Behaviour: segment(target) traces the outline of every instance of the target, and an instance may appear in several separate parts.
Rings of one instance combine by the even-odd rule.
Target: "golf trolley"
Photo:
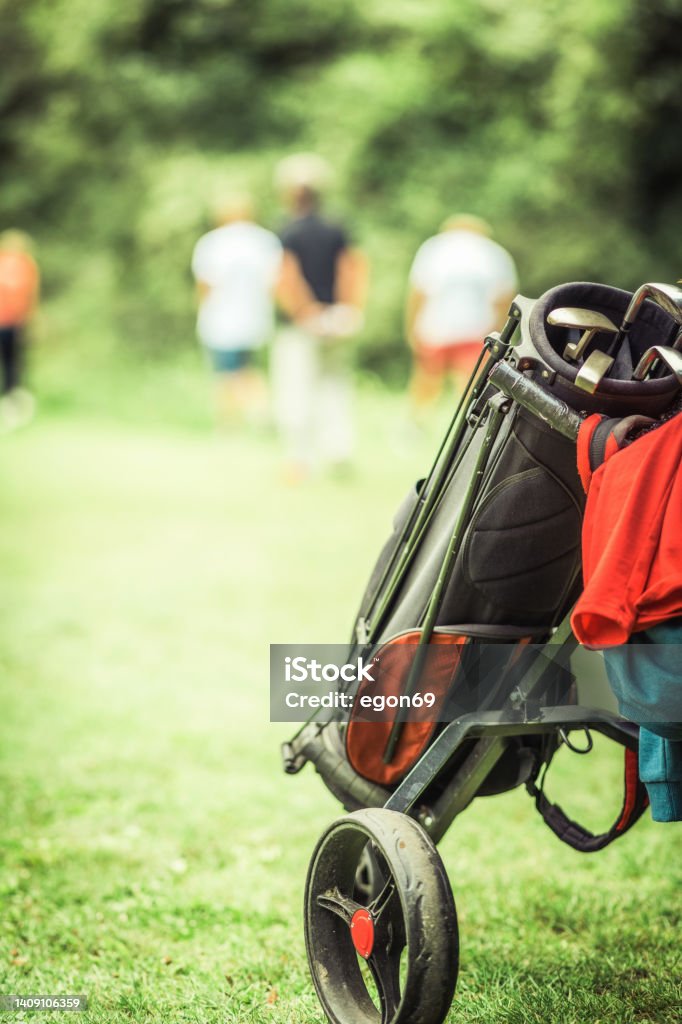
[[[372,657],[379,668],[374,683],[356,685],[356,693],[394,695],[394,711],[370,722],[354,711],[310,720],[283,749],[284,769],[293,775],[310,761],[348,812],[323,833],[310,861],[305,892],[305,939],[313,982],[326,1015],[333,1024],[441,1024],[455,992],[458,967],[458,926],[451,888],[435,845],[472,799],[525,785],[545,821],[559,838],[581,852],[595,852],[626,832],[646,808],[646,793],[637,776],[638,727],[593,702],[579,668],[569,614],[581,590],[580,541],[584,497],[575,465],[575,441],[584,416],[596,412],[637,425],[669,415],[677,406],[682,386],[682,291],[668,285],[644,285],[634,294],[597,284],[572,283],[551,290],[536,301],[517,296],[503,331],[490,335],[427,478],[408,494],[370,579],[356,620],[349,657]],[[553,755],[562,743],[578,750],[572,734],[585,734],[589,751],[593,731],[624,746],[626,795],[617,822],[605,833],[595,836],[546,799],[542,785]],[[404,713],[401,709],[430,684],[438,695],[437,712]]]

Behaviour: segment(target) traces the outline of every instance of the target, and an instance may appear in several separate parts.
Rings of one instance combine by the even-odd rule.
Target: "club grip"
[[[580,415],[569,407],[566,403],[552,395],[543,388],[504,361],[500,361],[494,366],[489,375],[489,381],[510,399],[516,402],[569,440],[576,441],[579,428],[582,422]]]

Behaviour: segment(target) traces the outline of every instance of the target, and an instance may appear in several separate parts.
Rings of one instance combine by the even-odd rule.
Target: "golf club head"
[[[682,325],[682,289],[674,285],[652,282],[641,285],[634,294],[627,308],[620,330],[627,331],[636,318],[645,300],[649,299],[654,302],[667,312],[675,321],[678,325]]]
[[[617,333],[618,329],[608,317],[598,311],[576,307],[560,307],[550,312],[547,317],[548,324],[581,330],[584,332],[578,342],[568,342],[564,348],[563,355],[564,359],[578,362],[589,344],[598,333]]]
[[[618,328],[608,317],[597,311],[589,309],[576,307],[560,307],[550,312],[547,317],[547,321],[552,325],[575,328],[582,330],[601,331],[615,333]]]
[[[678,325],[682,325],[682,289],[676,285],[664,283],[654,283],[650,286],[656,292],[650,296],[675,319]]]
[[[668,346],[651,346],[644,354],[634,370],[633,379],[640,381],[645,379],[658,360],[665,364],[675,376],[679,384],[682,385],[682,353]]]
[[[575,381],[575,385],[592,394],[596,392],[602,380],[607,374],[614,362],[614,358],[606,353],[595,349],[587,358],[578,372]]]

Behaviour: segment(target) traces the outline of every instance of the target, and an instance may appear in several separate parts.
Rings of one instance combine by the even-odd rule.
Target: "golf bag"
[[[438,736],[476,671],[475,705],[488,711],[507,707],[521,667],[553,636],[571,637],[566,620],[581,590],[581,529],[585,498],[576,467],[575,439],[581,418],[596,411],[615,419],[662,416],[679,395],[679,380],[670,372],[635,381],[632,374],[647,350],[656,345],[675,346],[680,324],[672,309],[602,284],[572,283],[552,289],[536,301],[516,297],[504,330],[487,338],[474,373],[428,477],[412,487],[397,512],[392,531],[371,574],[355,620],[350,655],[378,659],[377,676],[356,689],[357,696],[413,694],[424,676],[448,715],[385,716],[381,721],[366,721],[354,710],[325,723],[310,721],[283,750],[285,770],[296,773],[309,759],[347,810],[383,805]],[[558,735],[525,735],[519,730],[506,738],[504,751],[470,797],[503,792],[526,782],[547,822],[563,839],[572,823],[546,801],[536,783],[561,741]],[[618,835],[631,825],[645,807],[645,796],[636,776],[636,732],[632,730],[626,767],[626,799]],[[561,658],[544,676],[539,701],[544,705],[575,702],[574,680]],[[464,741],[447,764],[450,777],[468,760],[476,740]],[[588,338],[566,315],[589,311],[597,317]],[[626,316],[637,298],[637,314],[630,324]]]

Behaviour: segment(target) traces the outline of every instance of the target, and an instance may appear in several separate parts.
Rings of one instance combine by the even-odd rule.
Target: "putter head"
[[[578,362],[586,348],[598,332],[616,334],[619,328],[605,315],[597,311],[575,307],[560,307],[550,312],[546,318],[550,325],[579,329],[584,332],[579,341],[566,343],[563,354],[564,359]]]
[[[633,373],[633,380],[643,381],[652,369],[657,361],[662,361],[676,377],[678,384],[682,385],[682,353],[673,348],[666,346],[653,346],[644,353]]]
[[[614,362],[614,358],[606,353],[599,350],[594,350],[587,358],[578,372],[575,381],[575,385],[590,393],[596,392],[602,380]]]

